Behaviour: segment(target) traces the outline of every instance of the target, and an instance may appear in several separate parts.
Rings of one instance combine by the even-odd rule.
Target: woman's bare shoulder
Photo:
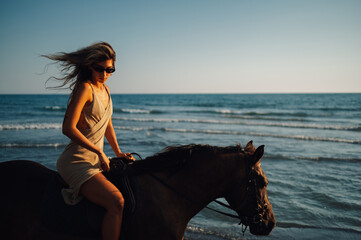
[[[81,91],[92,92],[92,89],[89,83],[87,82],[82,82],[78,84],[77,89]]]
[[[86,82],[81,82],[83,83],[79,83],[74,92],[72,98],[77,100],[78,102],[80,98],[84,100],[86,101],[84,102],[92,102],[92,89],[90,85]]]

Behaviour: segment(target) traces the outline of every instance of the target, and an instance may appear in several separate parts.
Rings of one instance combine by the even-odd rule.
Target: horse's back
[[[51,177],[55,172],[38,163],[32,161],[24,160],[17,160],[13,161],[4,162],[0,163],[0,182],[1,190],[4,195],[18,196],[20,195],[24,197],[24,194],[29,193],[34,193],[32,194],[40,193],[43,191],[47,183]]]

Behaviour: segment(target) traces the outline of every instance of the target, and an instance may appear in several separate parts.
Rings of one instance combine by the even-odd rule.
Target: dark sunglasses
[[[103,73],[105,71],[107,73],[111,73],[115,72],[115,68],[114,67],[110,68],[104,68],[100,66],[96,65],[93,65],[92,67],[96,72]]]

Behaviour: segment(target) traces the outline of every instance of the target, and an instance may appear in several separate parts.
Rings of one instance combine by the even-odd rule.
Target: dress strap
[[[95,94],[94,89],[91,83],[89,82],[87,82],[90,86],[92,90],[92,94],[93,100],[94,102],[94,96]]]
[[[110,93],[107,86],[104,84],[104,86],[106,90],[106,91],[108,94],[109,101],[110,101]],[[109,104],[109,102],[107,103]]]

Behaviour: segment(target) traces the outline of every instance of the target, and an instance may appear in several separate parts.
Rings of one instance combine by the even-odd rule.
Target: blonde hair
[[[115,64],[116,58],[116,54],[110,44],[105,42],[99,42],[86,47],[70,53],[62,52],[54,54],[46,55],[40,55],[54,61],[60,64],[61,73],[64,76],[60,77],[51,76],[48,80],[53,79],[61,81],[61,85],[54,88],[62,88],[69,84],[68,88],[73,92],[77,87],[80,82],[85,82],[91,78],[91,71],[89,67],[96,63],[108,60],[110,59],[113,60],[113,64]]]

